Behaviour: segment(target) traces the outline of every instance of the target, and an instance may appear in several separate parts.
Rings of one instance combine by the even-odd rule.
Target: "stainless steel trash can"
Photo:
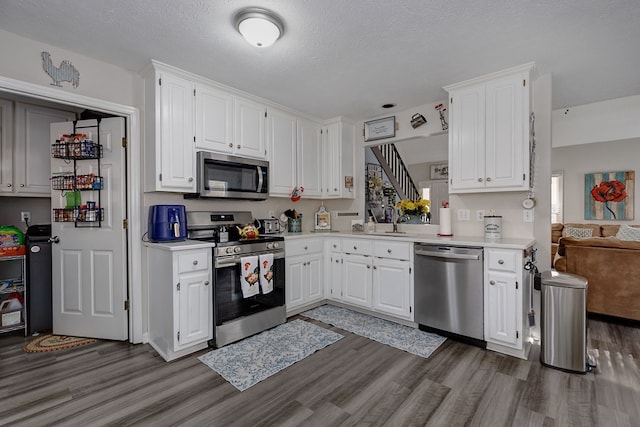
[[[552,271],[544,271],[541,278],[541,364],[570,372],[585,373],[590,370],[593,364],[587,354],[587,347],[586,308],[588,281],[583,277],[577,275]]]

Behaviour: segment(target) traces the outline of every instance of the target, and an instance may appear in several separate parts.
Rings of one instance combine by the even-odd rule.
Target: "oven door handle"
[[[219,268],[230,267],[238,264],[241,262],[242,256],[235,255],[237,256],[222,257],[214,258],[214,264],[215,268]],[[284,251],[279,252],[272,253],[274,256],[274,260],[280,259],[284,259],[285,255]]]

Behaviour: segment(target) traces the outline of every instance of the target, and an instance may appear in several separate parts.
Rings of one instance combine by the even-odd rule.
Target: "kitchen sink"
[[[368,233],[368,234],[380,236],[382,236],[403,237],[407,235],[407,233],[403,231],[394,231],[396,232],[390,231],[386,231],[388,232],[378,232]]]

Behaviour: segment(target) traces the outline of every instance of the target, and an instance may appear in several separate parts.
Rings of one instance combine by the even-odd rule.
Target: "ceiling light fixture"
[[[235,26],[242,36],[251,44],[258,47],[266,47],[272,45],[277,39],[281,37],[284,31],[284,25],[281,19],[275,14],[268,10],[260,8],[248,8],[242,10],[235,15]]]

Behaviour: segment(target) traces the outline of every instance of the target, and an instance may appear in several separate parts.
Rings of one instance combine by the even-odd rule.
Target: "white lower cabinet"
[[[527,307],[523,303],[523,295],[529,295],[529,290],[525,288],[523,264],[523,250],[510,249],[486,248],[485,253],[484,313],[485,327],[485,339],[487,343],[487,348],[522,358],[526,358],[530,344],[523,339],[528,330],[526,311]]]
[[[204,247],[193,249],[193,245],[147,243],[147,261],[149,292],[149,341],[152,346],[165,360],[169,361],[207,347],[207,341],[213,337],[211,247]]]
[[[346,303],[351,304],[365,308],[372,308],[372,259],[370,256],[347,253],[343,255],[342,282],[342,301]]]
[[[373,295],[372,302],[374,310],[398,317],[409,319],[413,318],[411,297],[412,293],[411,276],[412,269],[410,263],[407,261],[391,259],[375,258],[373,264],[373,275],[372,279],[373,291]]]
[[[413,244],[409,242],[393,242],[382,240],[374,240],[346,238],[342,239],[331,239],[327,248],[328,259],[327,268],[330,281],[327,285],[328,298],[334,300],[406,320],[413,321]]]
[[[285,298],[287,315],[295,314],[296,310],[324,299],[324,272],[323,240],[319,238],[317,239],[311,239],[287,241],[285,245],[286,255],[286,285]]]

